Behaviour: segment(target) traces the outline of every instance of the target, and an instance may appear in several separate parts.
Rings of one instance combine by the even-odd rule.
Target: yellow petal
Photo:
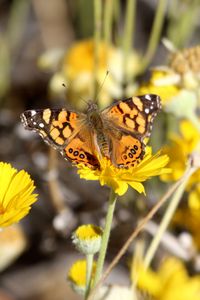
[[[145,193],[144,186],[143,188],[142,182],[153,176],[155,176],[170,172],[170,169],[165,167],[169,160],[168,155],[161,155],[160,151],[152,157],[151,150],[148,146],[145,158],[141,161],[134,167],[128,168],[130,169],[117,168],[106,158],[99,159],[100,165],[100,169],[95,170],[91,170],[90,168],[79,165],[78,168],[78,172],[81,178],[84,178],[88,180],[99,180],[101,185],[107,185],[113,189],[119,196],[123,195],[127,190],[129,185],[133,188],[140,193]]]
[[[31,180],[30,175],[23,170],[18,173],[16,169],[12,168],[10,164],[0,163],[0,227],[10,226],[13,223],[17,222],[26,215],[27,215],[30,209],[30,205],[37,200],[37,195],[32,193],[35,188],[34,186],[34,182]]]

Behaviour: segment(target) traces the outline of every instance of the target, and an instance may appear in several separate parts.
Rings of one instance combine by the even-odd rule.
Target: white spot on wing
[[[149,112],[149,108],[145,108],[145,113],[148,114]]]
[[[150,95],[148,93],[146,96],[145,94],[145,99],[151,101],[152,99]]]
[[[39,127],[44,128],[44,124],[42,122],[41,124],[40,122]]]
[[[35,110],[31,110],[30,114],[31,112],[31,116],[32,116],[36,115],[36,111]]]

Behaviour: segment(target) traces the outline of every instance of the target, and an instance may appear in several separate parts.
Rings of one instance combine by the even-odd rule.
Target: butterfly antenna
[[[89,102],[79,95],[79,97],[82,101],[88,105]]]
[[[94,101],[96,104],[99,95],[107,78],[108,74],[109,76],[109,71],[107,70],[104,78],[103,81],[100,86]]]
[[[80,96],[79,97],[82,101],[88,105],[88,101],[83,98]],[[62,85],[67,91],[67,85],[66,87],[65,83],[62,83]]]

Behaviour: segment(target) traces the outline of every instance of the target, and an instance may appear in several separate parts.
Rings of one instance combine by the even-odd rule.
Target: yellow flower
[[[146,292],[153,297],[158,300],[200,300],[200,276],[189,276],[183,264],[180,260],[171,257],[163,261],[163,262],[159,268],[156,272],[151,270],[152,269],[145,270],[141,265],[138,267],[136,275],[137,285],[142,291]],[[132,277],[133,281],[134,279],[133,275]]]
[[[199,100],[200,88],[199,90],[200,82],[200,68],[199,64],[200,52],[200,46],[192,48],[174,52],[171,58],[168,66],[159,66],[152,71],[150,79],[147,83],[142,85],[137,91],[137,94],[153,93],[157,94],[161,97],[164,110],[172,113],[179,118],[185,118],[191,120],[195,119],[197,106],[198,106]]]
[[[69,281],[73,289],[78,293],[82,295],[84,295],[86,286],[86,269],[87,267],[86,260],[78,260],[72,265],[68,273],[68,277],[67,278]],[[96,268],[96,264],[97,263],[93,262],[92,277],[93,279],[95,274]]]
[[[167,112],[173,113],[177,118],[185,118],[191,120],[195,119],[195,112],[197,107],[198,101],[197,92],[180,86],[179,84],[179,80],[177,80],[180,76],[175,74],[172,70],[168,69],[166,71],[154,70],[153,71],[149,82],[143,85],[137,90],[137,94],[143,94],[152,93],[157,94],[161,97],[164,110]]]
[[[186,230],[191,234],[193,242],[195,246],[199,251],[200,249],[200,237],[199,233],[200,223],[200,209],[195,209],[190,207],[190,204],[185,207],[179,208],[175,214],[174,218],[173,219],[173,226],[175,226],[175,228],[177,224],[180,231],[181,226],[185,232]],[[195,197],[198,202],[199,202],[199,198],[198,199]],[[198,196],[199,197],[199,193]]]
[[[11,165],[6,163],[0,162],[0,228],[3,227],[8,226],[19,221],[21,219],[26,215],[27,215],[30,209],[30,205],[34,203],[37,199],[37,195],[32,193],[35,188],[34,183],[31,179],[28,173],[23,170],[19,172],[15,169],[11,167]]]
[[[185,171],[187,162],[189,157],[194,150],[200,153],[200,134],[196,127],[190,122],[185,120],[180,123],[180,135],[176,134],[171,135],[171,144],[163,148],[163,152],[168,155],[170,159],[169,162],[168,167],[170,167],[172,171],[170,174],[162,174],[160,178],[164,181],[176,181],[182,176]],[[199,169],[191,176],[187,186],[187,191],[191,191],[193,193],[188,195],[190,200],[190,197],[195,197],[199,194],[198,190],[195,192],[195,188],[198,184],[200,180],[200,171]]]
[[[136,93],[137,95],[150,94],[156,94],[160,96],[162,100],[162,104],[164,105],[166,104],[179,94],[180,90],[180,89],[173,81],[173,74],[170,73],[172,72],[167,71],[153,70],[150,79],[147,83],[140,86]]]
[[[62,83],[66,83],[67,89],[67,97],[68,101],[72,101],[74,105],[80,107],[84,105],[84,101],[79,101],[80,98],[87,99],[93,95],[94,77],[94,64],[95,60],[94,41],[91,39],[76,42],[66,53],[63,59],[60,70],[57,71],[51,80],[50,87],[53,92],[58,92],[59,90],[63,93]],[[105,44],[102,40],[99,44],[98,51],[97,83],[100,87],[106,74],[107,70],[109,70],[109,75],[101,89],[101,93],[99,93],[98,98],[100,107],[104,107],[110,104],[114,98],[120,98],[124,93],[122,86],[124,78],[123,65],[123,53],[120,49],[113,46]],[[129,82],[139,70],[139,56],[133,52],[129,56],[129,62],[127,65],[127,75]],[[135,88],[131,82],[127,87],[127,93],[132,94]]]
[[[66,72],[67,78],[68,76],[72,79],[75,79],[78,73],[84,71],[92,71],[94,67],[94,44],[93,40],[85,40],[76,43],[70,48],[67,54],[64,58],[63,65],[63,71]],[[111,46],[109,46],[102,42],[99,46],[98,53],[98,60],[99,68],[104,68],[106,67],[107,57],[111,54],[113,50]]]
[[[103,231],[99,226],[96,226],[92,224],[89,224],[85,225],[79,226],[73,234],[72,237],[72,241],[75,245],[77,249],[81,252],[86,255],[90,254],[94,254],[98,252],[100,248],[102,239]]]
[[[185,171],[188,158],[193,151],[200,153],[200,133],[192,123],[188,121],[182,121],[180,124],[180,135],[174,134],[171,138],[171,145],[166,146],[162,151],[169,156],[170,160],[168,166],[173,171],[169,174],[162,174],[160,178],[164,181],[176,181],[182,176]],[[175,215],[173,220],[173,224],[178,224],[188,230],[192,234],[193,240],[196,246],[200,249],[200,238],[199,234],[200,222],[200,169],[198,169],[190,178],[187,184],[186,189],[188,197],[188,202],[184,206],[179,208]]]
[[[129,185],[140,193],[145,193],[144,187],[142,183],[152,176],[155,176],[170,172],[170,169],[165,167],[169,160],[167,155],[162,155],[160,151],[152,156],[150,148],[148,146],[145,156],[143,160],[141,161],[134,167],[128,168],[130,169],[117,168],[112,165],[110,161],[105,158],[100,159],[100,169],[94,170],[82,165],[78,165],[78,172],[81,178],[89,180],[98,180],[102,186],[107,185],[113,189],[115,193],[121,196],[127,191]]]
[[[185,120],[180,123],[180,135],[176,134],[171,135],[171,144],[163,148],[163,152],[169,156],[170,160],[168,165],[173,171],[169,174],[162,174],[161,179],[165,181],[175,181],[179,179],[183,174],[186,168],[186,164],[189,156],[194,150],[199,151],[200,134],[196,127],[190,122]],[[200,174],[197,170],[190,179],[190,185],[200,179]]]
[[[200,178],[200,173],[198,170],[198,175],[196,179],[198,180],[196,185],[192,186],[191,188],[188,195],[188,202],[184,206],[179,208],[176,213],[173,220],[173,225],[178,225],[179,229],[182,227],[184,231],[187,230],[192,236],[193,241],[196,248],[200,250],[200,236],[199,232],[200,224]]]

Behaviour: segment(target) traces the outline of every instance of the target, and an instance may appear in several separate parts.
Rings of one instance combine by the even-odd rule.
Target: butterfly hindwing
[[[141,159],[143,158],[144,154],[144,144],[137,138],[130,135],[122,134],[120,139],[117,139],[113,137],[111,137],[112,144],[113,150],[112,149],[111,159],[114,165],[121,168],[127,168],[136,166]]]
[[[79,164],[81,163],[93,169],[95,169],[99,168],[99,162],[97,156],[97,152],[94,145],[93,138],[91,132],[87,126],[86,124],[80,131],[67,145],[64,149],[63,148],[62,154],[65,158],[73,163]]]

